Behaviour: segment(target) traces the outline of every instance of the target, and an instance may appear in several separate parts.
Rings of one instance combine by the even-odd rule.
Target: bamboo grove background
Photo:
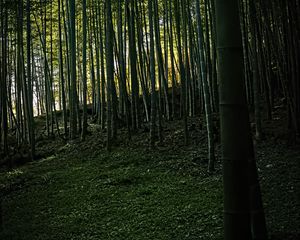
[[[84,140],[88,125],[88,117],[107,131],[107,146],[110,150],[122,124],[127,127],[128,137],[147,123],[150,127],[150,145],[154,146],[155,138],[163,139],[163,122],[178,118],[183,119],[184,139],[188,145],[188,117],[204,113],[205,117],[209,142],[209,168],[213,170],[215,125],[218,125],[219,99],[218,87],[219,83],[216,40],[215,2],[206,0],[159,0],[139,1],[135,0],[101,1],[96,0],[70,1],[58,0],[22,1],[0,0],[0,121],[1,151],[4,157],[15,144],[30,146],[30,153],[34,157],[37,135],[35,125],[35,117],[41,115],[45,117],[44,123],[47,136],[59,136],[72,139],[81,136]],[[263,137],[263,119],[273,120],[272,113],[278,104],[283,104],[286,108],[286,125],[291,142],[296,142],[300,129],[299,59],[300,7],[297,0],[262,0],[248,1],[240,0],[239,4],[244,60],[243,64],[248,106],[253,115],[257,140]],[[59,121],[61,115],[63,122]]]

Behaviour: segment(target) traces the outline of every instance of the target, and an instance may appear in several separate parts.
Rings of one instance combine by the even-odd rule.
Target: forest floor
[[[222,176],[219,145],[217,149],[216,173],[207,174],[206,132],[199,118],[193,118],[189,120],[190,134],[190,144],[185,147],[183,139],[182,123],[176,120],[164,124],[164,140],[162,144],[157,144],[156,150],[148,150],[148,134],[145,130],[133,135],[129,142],[124,129],[119,132],[118,142],[111,153],[105,150],[105,137],[97,125],[90,125],[89,129],[91,133],[84,142],[77,140],[67,142],[61,139],[43,140],[37,144],[37,151],[43,158],[9,170],[0,170],[0,187],[6,191],[2,201],[3,228],[0,232],[0,240],[78,240],[94,239],[98,240],[139,239],[168,240],[199,239],[212,240],[223,239],[223,224],[222,219],[223,203]],[[269,234],[272,240],[295,240],[300,238],[300,202],[299,198],[300,194],[300,150],[295,147],[288,147],[285,140],[278,131],[282,125],[282,119],[275,115],[273,123],[264,122],[266,137],[264,141],[256,144],[258,167]]]

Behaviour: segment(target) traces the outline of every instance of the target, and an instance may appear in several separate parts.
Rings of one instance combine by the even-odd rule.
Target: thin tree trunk
[[[69,22],[70,30],[69,28],[70,56],[70,73],[71,77],[70,86],[70,94],[71,92],[70,99],[70,139],[74,139],[77,133],[76,109],[77,94],[76,91],[76,41],[75,20],[76,17],[75,12],[75,0],[69,0]]]
[[[31,5],[30,0],[27,0],[26,6],[27,18],[27,69],[27,81],[28,85],[26,90],[28,93],[28,104],[27,102],[28,119],[29,125],[28,123],[29,137],[31,149],[31,158],[33,159],[35,155],[35,138],[34,125],[33,104],[33,97],[32,84],[31,63],[31,18],[30,20]]]
[[[151,105],[150,134],[150,148],[154,148],[155,141],[156,121],[156,97],[155,68],[155,63],[154,42],[154,37],[153,30],[154,32],[153,25],[153,4],[152,0],[148,0],[148,13],[149,17],[150,45],[150,68],[151,88]]]
[[[204,95],[205,108],[206,124],[207,129],[208,145],[208,160],[209,158],[208,167],[208,171],[210,172],[214,171],[215,154],[213,127],[213,123],[211,105],[209,94],[208,77],[207,77],[205,61],[204,54],[204,47],[203,34],[201,18],[200,11],[200,1],[196,0],[196,4],[197,22],[199,51],[200,61],[200,65],[198,68],[202,72],[198,74],[201,75],[202,82]]]
[[[178,0],[174,0],[175,16],[175,20],[177,36],[177,40],[178,58],[180,68],[181,88],[181,103],[182,113],[184,128],[184,139],[186,146],[188,143],[188,126],[187,121],[186,102],[186,74],[185,72],[186,70],[184,66],[183,61],[181,46],[181,39],[180,14],[180,9]]]
[[[63,116],[64,128],[64,132],[65,138],[67,135],[67,114],[66,105],[65,86],[64,72],[63,63],[63,59],[62,40],[61,19],[60,1],[62,0],[58,0],[58,24],[59,46],[59,70],[61,86],[61,92],[62,106]]]
[[[86,54],[87,42],[87,24],[86,5],[86,0],[82,0],[82,17],[83,37],[82,56],[82,75],[83,95],[83,118],[82,131],[81,136],[82,140],[85,140],[85,137],[87,133],[87,77],[86,62],[87,58]]]
[[[114,67],[113,46],[113,26],[112,19],[111,4],[111,0],[106,0],[106,54],[106,60],[107,66],[106,64],[107,78],[107,150],[111,152],[112,142],[112,90],[112,86],[114,79]]]

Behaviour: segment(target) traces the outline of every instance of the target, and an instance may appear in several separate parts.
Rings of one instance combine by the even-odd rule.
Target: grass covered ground
[[[0,172],[0,184],[6,193],[2,201],[3,217],[3,230],[0,234],[0,240],[50,240],[125,239],[200,239],[215,240],[222,239],[222,187],[221,164],[217,161],[215,174],[207,175],[205,132],[196,119],[191,132],[191,141],[189,146],[183,146],[183,134],[176,123],[165,127],[165,144],[158,145],[156,151],[150,151],[147,147],[147,133],[136,134],[131,141],[126,140],[126,134],[122,134],[116,147],[109,154],[104,148],[103,135],[95,128],[85,142],[65,142],[61,140],[43,141],[38,150],[45,153],[47,157],[9,171]],[[299,215],[299,150],[289,149],[284,145],[271,139],[257,146],[258,162],[269,232],[272,239],[298,239],[300,222]]]

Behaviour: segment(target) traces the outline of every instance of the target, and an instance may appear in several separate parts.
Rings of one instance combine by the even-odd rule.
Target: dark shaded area
[[[183,140],[183,130],[180,129],[181,121],[164,122],[164,142],[156,145],[155,151],[148,150],[148,133],[142,130],[133,136],[131,141],[127,140],[126,129],[121,129],[117,146],[112,153],[107,153],[103,139],[105,133],[101,132],[98,125],[90,124],[88,137],[84,143],[79,140],[68,141],[58,138],[51,140],[41,140],[36,152],[45,157],[7,171],[2,171],[0,177],[2,198],[3,228],[0,239],[94,239],[222,239],[222,180],[220,159],[216,164],[216,173],[212,175],[207,173],[207,154],[205,128],[203,128],[203,119],[196,117],[189,120],[191,142],[189,146],[185,146]],[[271,240],[287,239],[296,240],[299,236],[299,200],[299,148],[287,146],[288,135],[284,133],[284,119],[278,107],[275,122],[265,122],[265,140],[256,144],[258,165],[268,229]],[[221,153],[217,150],[218,160]]]

